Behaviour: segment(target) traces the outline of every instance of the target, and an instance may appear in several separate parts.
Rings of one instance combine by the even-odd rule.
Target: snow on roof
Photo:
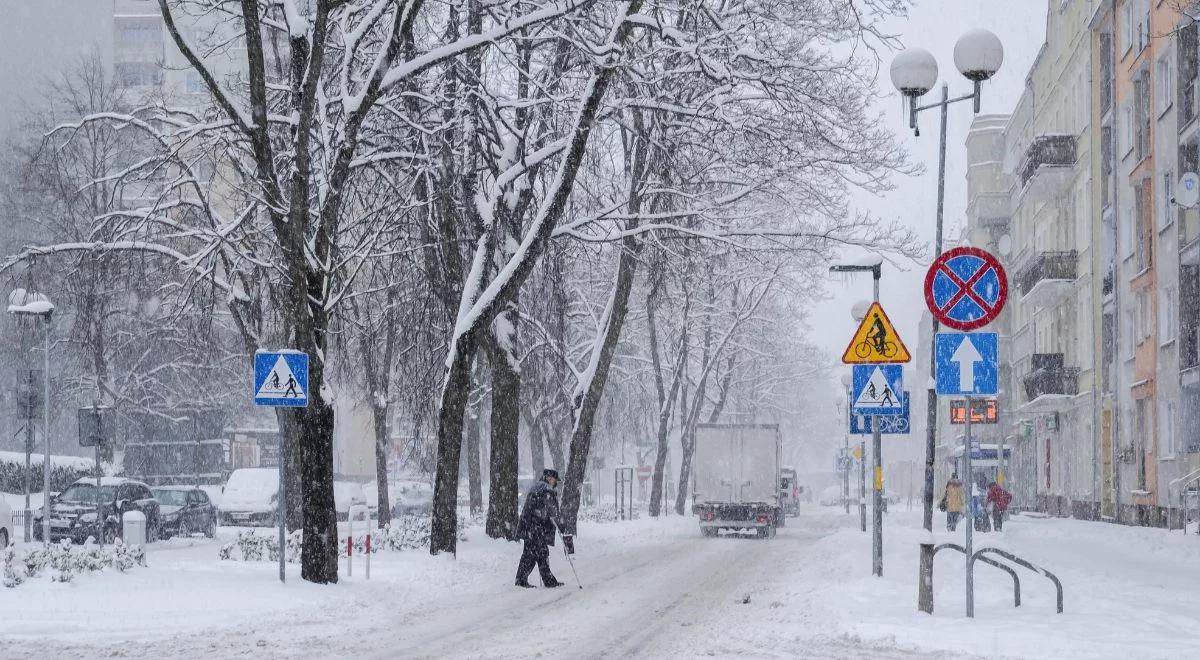
[[[861,266],[869,266],[871,267],[881,265],[884,259],[878,254],[867,254],[847,261],[848,265]]]

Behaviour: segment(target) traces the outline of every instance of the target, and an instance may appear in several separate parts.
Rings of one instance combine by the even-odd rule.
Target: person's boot
[[[535,586],[530,584],[527,580],[518,580],[515,582],[515,586],[526,588],[536,588]]]
[[[544,586],[548,588],[554,588],[558,587],[565,586],[565,583],[559,581],[555,578],[552,577],[549,582],[544,583]]]

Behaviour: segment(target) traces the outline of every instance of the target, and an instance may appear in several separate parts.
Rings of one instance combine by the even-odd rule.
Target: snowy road
[[[856,517],[812,506],[769,541],[746,538],[702,539],[692,518],[583,526],[577,563],[585,589],[578,590],[559,548],[550,558],[555,571],[568,588],[519,590],[511,585],[520,546],[486,540],[473,529],[456,559],[415,552],[377,554],[370,582],[363,579],[361,565],[337,587],[318,587],[294,579],[280,586],[271,564],[216,561],[217,542],[194,539],[156,544],[149,553],[150,567],[125,574],[86,575],[67,585],[38,580],[0,593],[0,658],[108,656],[126,658],[209,657],[496,658],[973,658],[1176,658],[1200,642],[1200,617],[1179,604],[1192,600],[1200,546],[1180,534],[1075,521],[1014,519],[1003,535],[988,535],[986,541],[1026,555],[1057,570],[1067,586],[1067,614],[1052,615],[1052,592],[1032,578],[1023,578],[1023,607],[1012,609],[1010,586],[988,574],[979,576],[978,620],[962,619],[961,559],[938,557],[937,609],[933,617],[915,613],[916,512],[889,515],[883,581],[869,575],[869,537],[858,531]],[[1137,561],[1152,551],[1154,562]]]

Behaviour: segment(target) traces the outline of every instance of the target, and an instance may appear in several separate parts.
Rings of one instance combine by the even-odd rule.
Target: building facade
[[[1013,446],[1008,478],[1019,506],[1054,514],[1148,525],[1178,525],[1181,499],[1199,488],[1200,434],[1189,423],[1200,415],[1200,209],[1183,207],[1176,198],[1181,175],[1200,171],[1200,37],[1195,22],[1180,14],[1178,3],[1149,0],[1064,0],[1048,2],[1046,40],[1027,75],[1025,90],[1009,116],[977,116],[967,140],[969,241],[1000,254],[1010,273],[1009,305],[996,328],[1002,335],[1002,410],[1009,411],[1004,442]]]

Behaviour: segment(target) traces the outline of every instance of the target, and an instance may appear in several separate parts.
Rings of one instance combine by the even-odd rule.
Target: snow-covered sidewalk
[[[559,548],[550,555],[555,572],[568,588],[524,590],[511,586],[520,546],[489,540],[473,529],[455,559],[419,551],[375,554],[369,583],[360,565],[336,587],[301,583],[296,566],[289,567],[289,583],[280,585],[274,564],[217,561],[220,540],[174,540],[150,546],[147,567],[128,572],[82,575],[69,585],[39,579],[0,593],[0,657],[70,657],[118,653],[123,657],[388,657],[442,658],[615,657],[905,658],[909,657],[1182,658],[1200,647],[1200,539],[1162,531],[1056,519],[1014,518],[1002,534],[978,535],[978,543],[1007,548],[1059,574],[1066,590],[1066,613],[1057,616],[1050,582],[1031,573],[1022,574],[1023,606],[1012,608],[1010,578],[988,566],[978,567],[977,619],[963,618],[962,555],[939,553],[935,578],[937,601],[933,617],[916,612],[917,545],[924,536],[917,512],[895,512],[887,518],[884,579],[870,576],[870,537],[857,530],[857,516],[812,506],[769,541],[741,538],[702,539],[692,517],[583,526],[576,561],[585,589],[578,590]]]

